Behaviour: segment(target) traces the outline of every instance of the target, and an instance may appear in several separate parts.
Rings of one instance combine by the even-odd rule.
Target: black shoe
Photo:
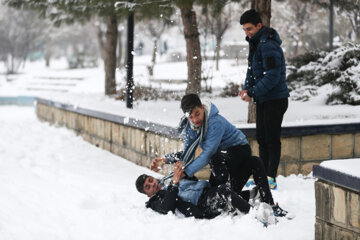
[[[278,203],[275,204],[277,205],[272,205],[272,208],[275,216],[278,217],[287,217],[285,216],[289,213],[278,206]]]

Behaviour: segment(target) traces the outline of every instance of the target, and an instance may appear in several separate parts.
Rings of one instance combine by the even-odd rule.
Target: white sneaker
[[[256,211],[255,218],[265,225],[263,226],[267,227],[269,225],[277,224],[276,223],[277,221],[272,208],[269,204],[261,202],[259,206]]]

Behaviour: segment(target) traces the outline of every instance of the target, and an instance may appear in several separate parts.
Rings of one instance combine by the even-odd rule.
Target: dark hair
[[[247,23],[251,23],[255,25],[255,27],[258,23],[262,23],[262,22],[261,18],[258,12],[255,11],[257,10],[251,9],[246,11],[241,15],[240,20],[240,24],[242,25]]]
[[[181,108],[185,114],[186,112],[190,114],[191,114],[192,110],[197,107],[201,107],[202,105],[201,101],[198,95],[196,94],[188,94],[184,96],[181,101]]]
[[[139,192],[145,194],[143,187],[144,184],[147,177],[149,177],[148,175],[144,174],[140,175],[137,179],[135,185],[136,183],[136,187]]]

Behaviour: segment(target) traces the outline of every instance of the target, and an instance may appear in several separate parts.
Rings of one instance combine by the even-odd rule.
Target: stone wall
[[[314,176],[319,178],[315,183],[316,211],[315,236],[315,240],[360,240],[360,179],[355,177],[350,176],[331,170],[322,168],[319,166],[314,169]]]
[[[327,134],[323,133],[312,135],[281,137],[282,147],[281,160],[278,171],[279,175],[287,176],[291,174],[295,174],[302,173],[303,175],[307,175],[311,172],[314,165],[319,165],[322,161],[332,159],[342,159],[360,157],[359,150],[360,152],[360,133],[353,132],[355,133],[347,133]],[[258,156],[258,146],[256,141],[250,138],[254,154]]]
[[[183,143],[181,138],[175,133],[174,129],[169,127],[158,124],[138,121],[122,117],[90,110],[78,108],[68,105],[49,101],[44,99],[37,99],[36,108],[37,115],[39,119],[58,125],[66,127],[73,130],[85,140],[97,146],[129,160],[141,166],[149,166],[151,159],[156,156],[162,156],[166,153],[174,152],[183,148]],[[285,176],[302,173],[304,175],[309,174],[312,170],[313,165],[318,165],[321,161],[331,159],[360,157],[360,124],[340,127],[337,124],[335,132],[331,126],[290,127],[284,127],[282,131],[282,154],[280,163],[278,173]],[[258,156],[258,146],[254,137],[255,133],[254,129],[242,129],[247,136],[253,150],[253,154]],[[207,178],[209,174],[208,168],[197,174],[201,178]],[[164,173],[170,170],[166,168]]]
[[[183,141],[178,137],[164,134],[140,128],[129,126],[122,124],[69,111],[56,107],[43,104],[38,101],[36,111],[38,119],[49,122],[58,126],[64,126],[73,130],[85,140],[96,146],[111,152],[128,160],[133,162],[138,165],[145,166],[149,166],[151,159],[157,156],[162,156],[168,153],[177,151],[183,149]],[[196,174],[200,178],[208,178],[210,173],[208,167]],[[169,166],[165,166],[162,173],[166,174],[171,170]]]

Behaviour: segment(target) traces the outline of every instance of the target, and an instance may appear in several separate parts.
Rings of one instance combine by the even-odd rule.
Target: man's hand
[[[250,96],[248,96],[247,92],[249,91],[247,90],[241,90],[243,91],[239,92],[239,95],[243,101],[248,102],[251,100]]]
[[[150,168],[150,170],[152,170],[156,172],[158,172],[161,168],[161,167],[163,164],[168,162],[168,159],[166,158],[154,158],[151,163]]]
[[[183,165],[181,164],[184,162],[180,161],[179,161],[174,164],[174,175],[172,179],[172,183],[174,184],[178,184],[181,179],[185,176],[185,172],[184,174],[185,169]]]

